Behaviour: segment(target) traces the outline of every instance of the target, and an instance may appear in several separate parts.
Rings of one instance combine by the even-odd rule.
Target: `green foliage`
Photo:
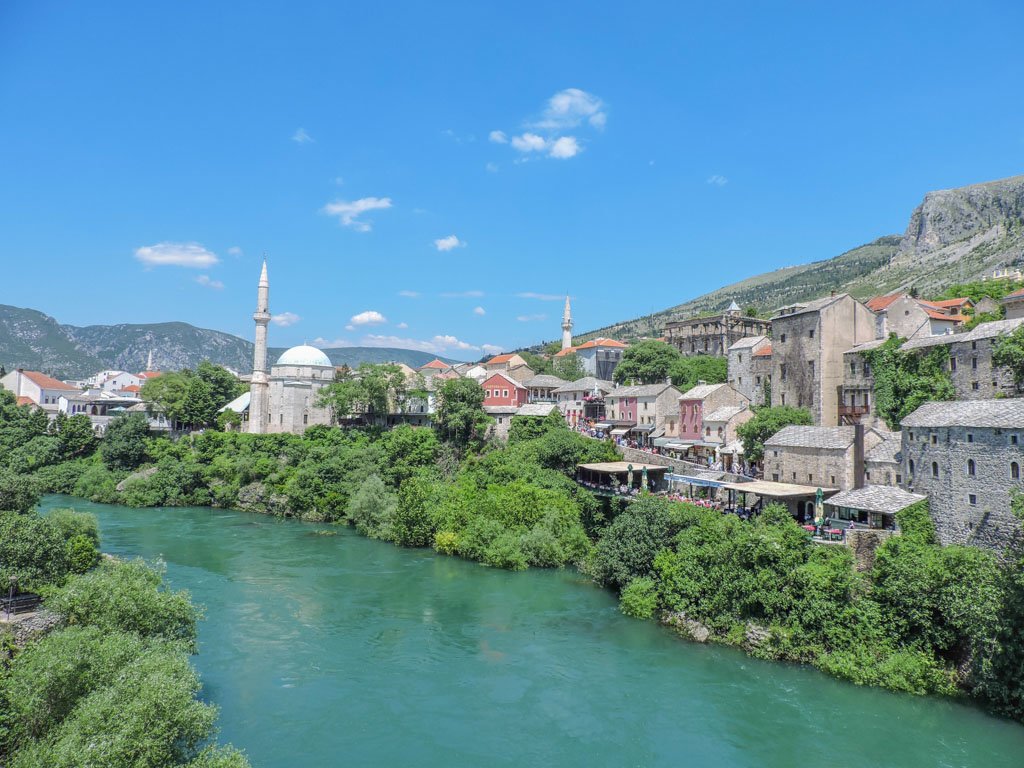
[[[50,433],[56,435],[58,439],[58,448],[62,461],[89,455],[94,449],[97,442],[90,419],[86,414],[77,414],[69,417],[59,412],[49,428]]]
[[[147,380],[142,387],[141,394],[144,400],[160,409],[170,420],[195,428],[218,424],[217,410],[244,392],[245,385],[226,369],[205,361],[199,364],[194,372],[187,369],[177,372],[169,372]]]
[[[755,408],[754,417],[737,428],[737,434],[743,442],[745,458],[751,462],[763,461],[764,442],[785,426],[794,425],[809,425],[814,422],[809,410],[788,406]]]
[[[339,420],[360,417],[372,424],[378,422],[391,412],[403,412],[412,396],[423,396],[424,385],[421,378],[416,382],[410,382],[400,366],[388,363],[382,364],[363,363],[354,371],[348,371],[318,393],[318,406],[330,408],[335,418]]]
[[[630,503],[624,512],[618,515],[603,533],[594,551],[589,569],[599,582],[614,589],[621,589],[635,580],[646,578],[652,574],[655,556],[670,544],[682,526],[684,518],[698,513],[688,508],[689,516],[682,511],[682,506],[654,496],[646,495],[638,498]]]
[[[945,291],[934,299],[939,300],[967,297],[976,304],[986,297],[998,301],[1010,293],[1024,286],[1024,281],[1016,281],[1006,278],[950,285]]]
[[[29,591],[63,581],[70,569],[67,542],[60,527],[52,521],[35,513],[0,512],[0,586],[5,591],[11,577],[15,578],[20,591]]]
[[[17,474],[8,470],[0,469],[0,511],[10,511],[22,513],[28,512],[38,503],[41,493],[40,484],[34,478]]]
[[[1015,383],[1019,387],[1024,387],[1024,324],[1009,334],[1001,334],[993,346],[992,361],[994,365],[1004,367],[1010,371]]]
[[[484,433],[491,420],[483,410],[484,394],[482,387],[473,379],[459,378],[444,381],[436,392],[436,410],[433,421],[435,429],[441,438],[460,448],[482,443]]]
[[[119,416],[111,420],[107,428],[101,447],[101,454],[105,465],[111,470],[134,470],[146,460],[146,446],[145,439],[149,433],[148,421],[144,414],[132,413]],[[153,379],[154,382],[164,378],[164,376]]]
[[[512,417],[509,433],[508,442],[511,444],[534,440],[554,431],[568,431],[565,419],[559,410],[555,408],[545,417],[516,415]]]
[[[636,578],[625,587],[620,596],[620,609],[625,615],[641,619],[648,619],[653,617],[657,608],[657,590],[654,581],[648,578]]]
[[[622,359],[613,374],[616,382],[628,382],[636,384],[651,384],[665,381],[673,367],[678,364],[681,357],[678,351],[668,343],[652,340],[645,340],[632,345],[623,353]]]
[[[551,369],[552,374],[566,381],[572,382],[584,377],[586,374],[582,362],[577,354],[572,353],[553,358]]]
[[[137,633],[142,636],[181,642],[190,648],[194,645],[198,612],[191,603],[187,592],[170,590],[163,586],[161,572],[140,561],[125,562],[107,561],[91,572],[74,578],[49,598],[48,606],[65,616],[70,626],[81,625],[94,626],[109,632],[120,631]]]
[[[723,383],[727,381],[728,358],[705,355],[694,355],[696,356],[681,357],[672,364],[669,372],[672,382],[681,392],[685,392],[695,386],[700,380],[710,384]]]
[[[922,354],[900,349],[903,341],[892,335],[883,345],[864,353],[874,375],[874,392],[877,411],[891,429],[898,429],[903,418],[927,401],[950,400],[955,397],[955,392],[948,370],[948,351],[941,345]]]
[[[389,525],[393,518],[398,501],[396,494],[389,490],[379,476],[375,474],[366,478],[357,491],[351,498],[346,508],[346,517],[364,535],[376,538],[390,538]]]
[[[551,357],[538,355],[527,351],[522,351],[518,353],[523,359],[531,370],[537,375],[547,374],[552,375],[557,375],[554,371]],[[555,352],[559,351],[556,347]]]

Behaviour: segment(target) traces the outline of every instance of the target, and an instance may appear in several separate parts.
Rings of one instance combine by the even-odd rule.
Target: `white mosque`
[[[253,316],[256,326],[253,372],[249,396],[247,431],[251,433],[287,433],[300,434],[311,425],[332,423],[329,409],[316,407],[317,393],[334,380],[335,367],[323,351],[306,344],[287,349],[267,373],[267,330],[271,316],[269,310],[269,284],[266,261],[264,260],[258,286],[257,309]]]

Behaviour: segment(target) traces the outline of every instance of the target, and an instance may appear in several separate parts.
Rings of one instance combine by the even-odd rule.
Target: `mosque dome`
[[[308,345],[301,345],[289,349],[282,354],[278,359],[275,365],[280,366],[303,366],[326,367],[334,367],[327,355],[319,349]]]

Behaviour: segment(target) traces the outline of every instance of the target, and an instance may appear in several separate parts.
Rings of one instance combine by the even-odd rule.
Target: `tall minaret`
[[[253,316],[256,325],[253,370],[250,389],[249,424],[248,431],[252,433],[267,433],[268,411],[267,333],[267,329],[271,318],[269,311],[269,284],[266,259],[264,259],[258,286],[257,309]]]
[[[572,347],[572,329],[573,325],[571,316],[569,295],[566,296],[562,322],[562,350]]]

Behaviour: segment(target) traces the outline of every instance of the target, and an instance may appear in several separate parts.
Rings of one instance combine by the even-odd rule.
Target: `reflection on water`
[[[909,697],[845,684],[805,668],[755,661],[732,649],[683,643],[658,626],[621,617],[611,596],[571,572],[530,571],[513,575],[419,550],[403,550],[339,529],[337,536],[310,536],[319,526],[204,508],[135,510],[51,496],[46,506],[74,506],[98,514],[105,550],[125,556],[164,557],[173,586],[187,588],[206,609],[196,662],[205,683],[205,696],[220,705],[222,737],[247,751],[255,766],[571,766],[974,766],[1020,766],[1024,761],[1024,728],[949,701]]]

